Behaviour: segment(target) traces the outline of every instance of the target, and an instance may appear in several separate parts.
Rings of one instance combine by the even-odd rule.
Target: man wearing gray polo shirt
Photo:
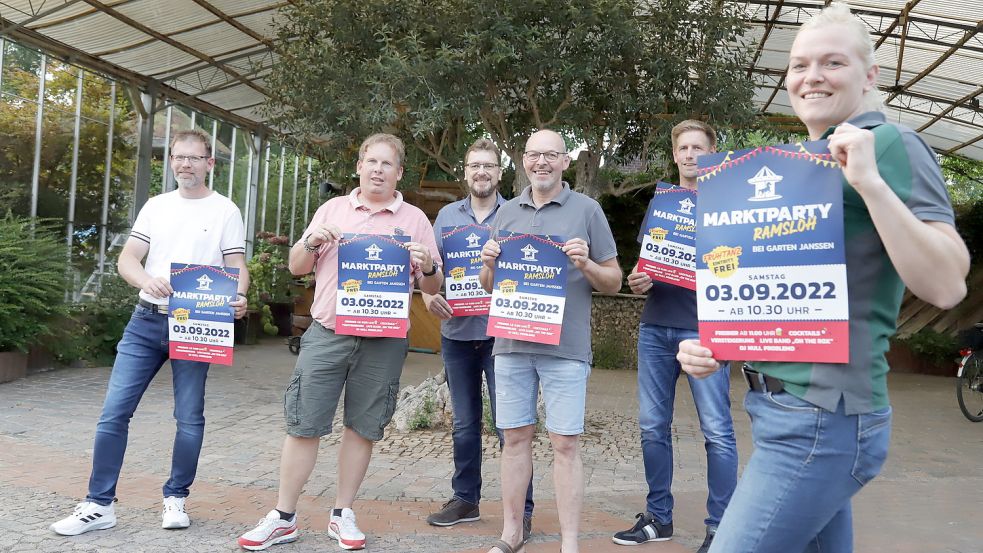
[[[486,334],[488,315],[461,316],[455,313],[443,296],[422,294],[428,310],[441,320],[441,353],[453,410],[453,446],[455,471],[452,480],[453,497],[438,511],[427,518],[428,523],[435,526],[451,526],[458,523],[478,520],[481,482],[482,440],[482,374],[487,382],[493,419],[495,406],[495,383],[492,356],[493,339]],[[434,226],[436,242],[441,258],[446,254],[442,234],[449,228],[492,224],[499,208],[505,201],[497,191],[501,175],[499,150],[492,140],[482,138],[476,141],[465,154],[465,178],[469,191],[468,197],[444,206],[438,214]],[[529,537],[533,507],[531,482],[527,490],[523,521],[524,539]],[[499,431],[500,444],[505,439]]]
[[[563,237],[566,241],[562,249],[568,258],[568,276],[560,344],[551,345],[499,338],[494,344],[496,391],[496,425],[504,431],[505,441],[501,464],[504,523],[501,539],[494,544],[489,553],[513,553],[522,547],[521,525],[523,494],[532,471],[532,440],[535,434],[537,391],[541,383],[546,407],[546,424],[554,454],[554,482],[561,534],[561,549],[567,553],[578,553],[578,531],[583,492],[583,470],[579,449],[579,436],[583,431],[587,378],[590,372],[591,352],[590,314],[592,290],[613,294],[620,289],[622,276],[613,235],[599,203],[573,190],[561,178],[570,163],[562,136],[550,130],[542,130],[530,135],[521,161],[531,183],[519,195],[500,208],[490,236],[495,237],[499,230]],[[496,260],[502,250],[493,238],[482,249],[481,284],[487,291],[492,290]]]

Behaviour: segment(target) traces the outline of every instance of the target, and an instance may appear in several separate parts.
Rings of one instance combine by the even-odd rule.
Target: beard
[[[471,195],[477,198],[483,199],[488,197],[495,193],[496,186],[489,184],[488,188],[482,189],[477,186],[489,181],[484,181],[481,183],[476,183],[469,186],[469,191]]]
[[[200,181],[196,176],[192,175],[175,175],[174,178],[176,183],[179,188],[193,189],[203,184],[203,181]]]

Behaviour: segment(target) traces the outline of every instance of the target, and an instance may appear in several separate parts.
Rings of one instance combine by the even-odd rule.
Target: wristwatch
[[[314,253],[318,251],[319,246],[315,246],[310,244],[308,240],[310,236],[310,233],[304,237],[303,242],[303,246],[305,251],[309,253]]]
[[[438,264],[435,261],[431,262],[433,263],[431,268],[429,272],[424,271],[422,274],[424,277],[428,277],[432,276],[437,273],[438,268]]]

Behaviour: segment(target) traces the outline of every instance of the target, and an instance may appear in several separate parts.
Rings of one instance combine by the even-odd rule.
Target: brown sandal
[[[523,547],[524,543],[520,543],[518,546],[514,547],[502,540],[497,540],[489,547],[497,548],[503,553],[517,553],[517,551]]]

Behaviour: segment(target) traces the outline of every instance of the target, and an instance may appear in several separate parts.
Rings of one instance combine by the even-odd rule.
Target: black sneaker
[[[523,532],[523,543],[528,542],[531,536],[532,520],[531,515],[524,515],[522,524]]]
[[[479,508],[477,504],[470,503],[455,497],[444,504],[441,510],[428,516],[427,523],[431,525],[444,527],[453,525],[462,522],[476,521],[480,519]]]
[[[618,532],[611,538],[613,542],[620,545],[627,545],[631,546],[653,541],[665,541],[670,539],[673,533],[673,527],[671,522],[664,525],[660,523],[649,513],[640,513],[636,515],[637,521],[635,525],[629,530]]]
[[[707,526],[706,536],[704,541],[700,548],[698,549],[697,553],[708,553],[713,540],[715,536],[716,529],[715,527]]]

